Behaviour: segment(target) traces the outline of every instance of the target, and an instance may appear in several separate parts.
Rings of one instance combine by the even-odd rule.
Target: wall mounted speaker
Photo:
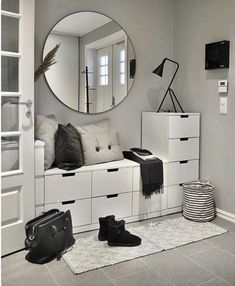
[[[221,42],[217,42],[206,44],[205,47],[205,68],[206,70],[222,68],[229,68],[229,50],[230,42],[228,41],[219,41]]]

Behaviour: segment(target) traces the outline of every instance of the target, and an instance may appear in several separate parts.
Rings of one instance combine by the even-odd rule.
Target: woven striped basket
[[[213,220],[215,217],[215,213],[214,190],[214,186],[208,183],[204,183],[199,181],[197,182],[191,182],[183,184],[183,191],[184,195],[183,200],[183,216],[188,219],[193,221],[200,222],[207,222]]]

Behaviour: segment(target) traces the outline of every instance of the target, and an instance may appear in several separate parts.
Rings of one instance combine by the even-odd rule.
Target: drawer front
[[[167,207],[169,208],[173,208],[182,206],[183,202],[183,190],[182,186],[178,185],[173,185],[175,186],[168,186],[168,194]]]
[[[84,200],[67,201],[59,203],[45,205],[45,211],[55,208],[60,210],[61,211],[65,211],[70,210],[72,219],[72,223],[73,227],[75,227],[84,225],[91,224],[91,199],[82,199]]]
[[[145,214],[153,212],[155,212],[167,209],[167,188],[164,188],[164,193],[162,194],[156,194],[152,195],[150,199],[145,199],[145,196],[142,195],[142,192],[133,192],[133,215],[138,215]]]
[[[45,209],[44,206],[40,206],[35,208],[35,213],[36,217],[43,213],[44,211],[45,213]]]
[[[35,205],[38,206],[43,205],[44,203],[44,178],[36,178],[35,181]]]
[[[100,217],[104,217],[108,215],[115,215],[116,218],[122,218],[131,216],[132,208],[132,194],[131,192],[129,193],[121,194],[117,194],[114,196],[110,195],[96,198],[92,198],[92,223],[98,223],[98,218]]]
[[[169,163],[168,166],[168,181],[169,185],[173,185],[180,184],[186,182],[193,181],[198,179],[198,165],[199,161],[197,160],[192,160],[188,161],[184,161]]]
[[[177,161],[186,160],[199,159],[199,138],[193,138],[183,137],[185,138],[173,139],[169,139],[169,161]]]
[[[111,169],[95,171],[92,172],[92,197],[100,196],[119,193],[123,193],[132,191],[132,168],[114,168],[116,169]]]
[[[71,172],[72,176],[66,176],[67,174],[48,176],[45,177],[45,203],[53,203],[71,200],[74,200],[86,198],[91,198],[91,172],[85,172],[83,173],[72,173]]]
[[[142,190],[142,182],[140,170],[140,167],[134,167],[133,170],[133,191],[138,191]],[[167,186],[167,164],[163,164],[163,185],[166,186]]]
[[[173,138],[192,137],[199,137],[200,119],[199,115],[189,115],[185,115],[173,116],[169,116],[169,138]]]
[[[43,176],[44,172],[45,172],[44,167],[44,147],[40,147],[42,148],[35,148],[35,158],[34,162],[35,168],[35,176]]]

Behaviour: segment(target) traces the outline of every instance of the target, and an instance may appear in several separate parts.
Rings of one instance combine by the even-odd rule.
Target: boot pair
[[[108,241],[108,245],[111,246],[121,246],[128,247],[137,246],[141,244],[141,238],[130,233],[129,231],[125,230],[125,222],[124,220],[116,221],[114,215],[110,215],[102,218],[99,218],[100,228],[98,236],[99,241]]]

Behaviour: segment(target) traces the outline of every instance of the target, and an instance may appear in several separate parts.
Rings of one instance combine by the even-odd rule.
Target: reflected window
[[[120,51],[120,84],[124,85],[125,83],[125,51],[124,49]]]
[[[100,71],[100,85],[103,86],[107,86],[108,84],[108,55],[105,55],[100,57],[100,63],[99,67]]]

